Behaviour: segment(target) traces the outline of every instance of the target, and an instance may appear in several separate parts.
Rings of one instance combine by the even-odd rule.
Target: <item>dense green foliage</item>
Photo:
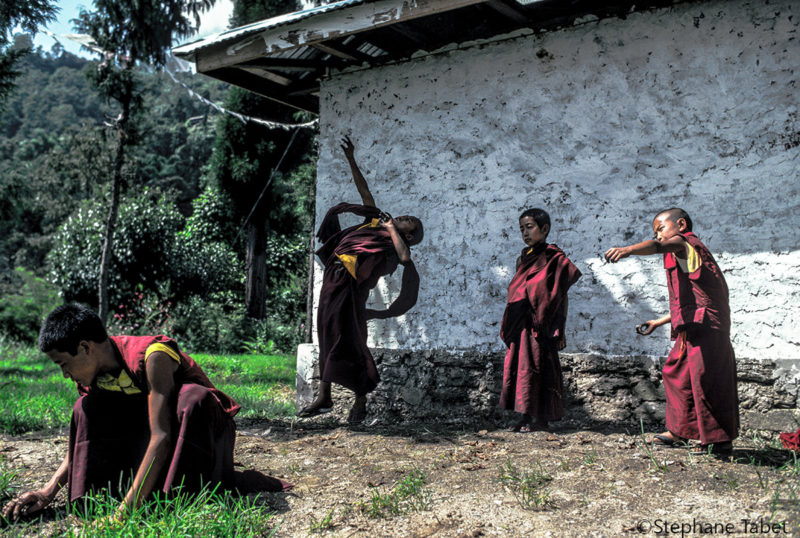
[[[73,405],[78,395],[74,383],[64,378],[56,365],[45,356],[32,347],[15,344],[0,338],[0,407],[4,410],[0,417],[0,433],[16,435],[32,431],[68,426]],[[243,407],[238,417],[269,419],[291,416],[295,413],[294,397],[295,360],[294,356],[272,355],[255,355],[211,356],[194,354],[193,358],[199,363],[215,385],[235,399]]]
[[[246,238],[247,279],[246,314],[251,320],[248,333],[260,338],[267,334],[282,347],[298,342],[301,331],[292,315],[287,315],[286,302],[290,303],[289,312],[296,311],[296,304],[304,302],[306,263],[301,254],[311,228],[310,216],[313,211],[313,167],[310,156],[314,151],[314,133],[307,129],[298,130],[268,129],[257,123],[243,123],[232,117],[224,117],[219,122],[210,165],[209,180],[230,199],[234,218],[243,223],[238,234]],[[225,104],[226,108],[250,116],[259,116],[287,123],[308,119],[253,93],[234,87],[229,91]],[[240,26],[297,9],[297,0],[239,0],[234,3],[231,25]],[[267,280],[266,290],[249,285],[262,280]]]
[[[55,19],[57,9],[55,3],[48,0],[4,0],[0,5],[0,109],[3,109],[3,101],[13,88],[14,81],[20,72],[16,69],[18,61],[27,54],[31,47],[30,40],[20,39],[15,35],[12,41],[10,33],[17,26],[30,33],[36,33],[37,27]]]
[[[171,80],[166,74],[139,70],[143,99],[136,132],[137,144],[128,148],[129,159],[124,168],[117,243],[112,250],[110,330],[121,332],[163,332],[175,337],[187,349],[223,352],[278,349],[291,352],[303,336],[307,267],[307,248],[313,200],[314,162],[312,153],[313,133],[302,131],[265,196],[267,267],[266,281],[267,315],[262,321],[248,320],[244,307],[244,268],[247,234],[242,232],[247,202],[234,203],[230,190],[221,189],[214,163],[227,159],[220,154],[225,143],[216,124],[228,125],[228,119],[208,117],[209,108]],[[32,343],[42,314],[56,301],[75,298],[96,306],[97,274],[115,146],[113,132],[104,125],[106,118],[115,114],[113,107],[92,93],[86,74],[97,67],[56,47],[50,53],[38,50],[20,61],[21,75],[4,111],[0,113],[0,298],[0,333]],[[269,150],[264,162],[273,164],[284,150],[289,135],[285,130],[274,140],[270,130],[233,120],[232,136],[247,132],[251,142]],[[222,104],[227,87],[204,77],[182,76],[182,80],[200,95]],[[258,173],[270,175],[270,166],[261,166]],[[263,175],[252,185],[263,189]],[[256,106],[249,113],[264,116]]]

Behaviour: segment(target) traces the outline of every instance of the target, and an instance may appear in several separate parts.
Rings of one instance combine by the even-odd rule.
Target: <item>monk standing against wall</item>
[[[404,314],[416,303],[419,285],[419,276],[411,258],[410,247],[419,243],[423,236],[422,222],[417,218],[410,216],[392,217],[378,209],[364,177],[354,159],[354,144],[346,137],[341,147],[349,164],[356,187],[362,199],[363,205],[340,203],[329,210],[319,228],[317,235],[322,246],[316,252],[324,267],[323,281],[319,299],[317,322],[319,349],[320,386],[318,394],[312,403],[297,414],[301,417],[308,417],[328,412],[332,409],[331,382],[341,385],[355,392],[355,401],[347,419],[351,423],[359,423],[366,417],[366,395],[378,385],[379,377],[372,355],[367,347],[367,320],[372,319],[386,319]],[[386,310],[378,311],[365,308],[371,289],[375,287],[380,277],[393,273],[399,263],[404,266],[401,290],[397,298]],[[362,224],[342,230],[337,216],[342,213],[351,213],[366,218]]]
[[[548,429],[550,421],[561,419],[563,414],[563,378],[558,352],[566,346],[565,329],[568,306],[567,291],[582,275],[577,268],[558,247],[546,241],[551,228],[550,218],[547,212],[538,208],[525,210],[519,217],[520,232],[525,246],[516,262],[516,271],[508,289],[508,300],[501,324],[501,337],[508,348],[505,358],[503,382],[499,404],[502,409],[517,411],[522,417],[509,429],[514,432],[523,432]]]
[[[733,440],[738,436],[739,420],[735,357],[730,340],[730,311],[727,285],[721,270],[710,252],[692,231],[692,220],[686,212],[678,207],[658,212],[653,222],[654,239],[628,246],[611,248],[604,255],[612,263],[631,255],[663,254],[668,286],[670,313],[658,319],[648,321],[638,327],[637,332],[647,335],[660,325],[671,323],[671,337],[676,342],[665,363],[662,376],[666,400],[666,432],[654,436],[652,444],[664,446],[685,446],[688,440],[699,439],[700,445],[691,449],[694,454],[731,454]]]

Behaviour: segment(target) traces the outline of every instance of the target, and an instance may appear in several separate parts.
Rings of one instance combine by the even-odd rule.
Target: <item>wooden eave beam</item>
[[[198,72],[205,73],[296,48],[325,42],[361,32],[482,3],[487,0],[416,0],[412,2],[405,0],[380,0],[320,14],[311,18],[268,29],[260,33],[221,43],[209,45],[194,52]]]
[[[340,58],[344,60],[351,61],[358,61],[358,58],[348,53],[341,50],[326,43],[316,43],[311,45],[314,48],[332,56]]]
[[[292,86],[285,87],[243,70],[232,67],[227,67],[205,73],[207,75],[227,83],[246,89],[276,102],[316,114],[319,114],[319,102],[317,98],[306,95],[290,95],[293,90]]]
[[[237,66],[238,68],[261,77],[281,85],[284,86],[289,86],[294,82],[293,79],[286,77],[262,68],[247,66]]]
[[[325,66],[324,62],[318,60],[264,57],[248,61],[239,65],[262,68],[268,70],[273,69],[281,71],[292,71],[305,72],[322,71]]]

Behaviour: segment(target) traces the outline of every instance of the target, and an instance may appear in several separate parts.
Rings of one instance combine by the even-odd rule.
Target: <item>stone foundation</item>
[[[400,422],[450,424],[502,423],[510,420],[512,414],[497,409],[502,377],[503,353],[433,350],[421,351],[374,349],[373,354],[382,378],[376,390],[370,394],[368,407],[371,419],[384,423]],[[601,424],[635,431],[641,424],[663,424],[665,413],[664,393],[660,378],[662,361],[649,356],[613,356],[580,353],[560,355],[565,383],[565,423],[569,425]],[[743,429],[765,432],[794,431],[800,426],[800,360],[781,361],[737,359],[741,416]],[[297,401],[299,408],[311,402],[318,382],[317,347],[305,343],[298,348]],[[338,396],[347,396],[347,391],[340,391]]]

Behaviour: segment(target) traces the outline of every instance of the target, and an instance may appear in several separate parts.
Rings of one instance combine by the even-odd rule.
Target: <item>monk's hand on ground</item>
[[[51,503],[52,498],[43,492],[38,490],[24,493],[17,498],[9,502],[4,508],[2,514],[5,519],[10,521],[14,521],[22,517],[27,517],[32,516],[39,512]]]
[[[341,141],[341,148],[347,158],[350,159],[354,157],[354,145],[349,136],[345,136]]]
[[[626,247],[612,247],[606,251],[604,255],[605,259],[609,262],[614,263],[630,255],[629,249]]]

